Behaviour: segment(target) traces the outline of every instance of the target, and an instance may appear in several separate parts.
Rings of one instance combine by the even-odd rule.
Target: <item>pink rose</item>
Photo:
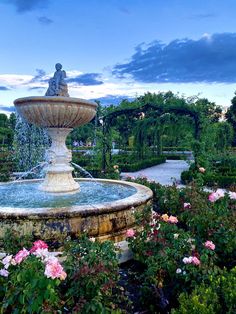
[[[208,200],[213,203],[217,200],[218,200],[217,194],[214,192],[213,191],[210,195],[209,193]]]
[[[178,221],[177,217],[171,215],[168,219],[168,222],[172,224],[174,224],[178,223]]]
[[[16,264],[20,264],[30,253],[29,251],[24,248],[22,249],[24,250],[20,250],[15,256],[14,259],[16,263]]]
[[[196,266],[200,265],[200,261],[197,257],[193,256],[192,259],[192,264],[196,265]]]
[[[130,237],[134,237],[135,233],[136,232],[132,229],[128,229],[126,232],[126,236],[127,238]]]
[[[0,276],[4,277],[8,277],[9,273],[6,269],[0,269]]]
[[[204,173],[205,173],[206,169],[203,167],[199,167],[199,172]]]
[[[48,247],[48,246],[45,242],[41,240],[38,240],[33,243],[33,247],[31,248],[30,253],[31,253],[37,250],[38,249],[47,249]]]
[[[191,209],[191,204],[189,203],[184,203],[184,209]]]
[[[216,191],[211,193],[210,195],[209,193],[208,200],[213,203],[214,202],[225,196],[225,192],[221,189],[217,189]]]
[[[232,191],[228,192],[229,196],[231,200],[236,200],[236,192],[230,192]]]
[[[209,240],[205,242],[204,245],[207,249],[214,250],[215,250],[215,245],[211,240],[210,242]]]
[[[48,261],[46,265],[44,274],[45,274],[47,278],[51,278],[53,279],[60,278],[58,279],[63,280],[65,279],[67,275],[63,269],[62,265],[60,264],[58,260],[54,258],[54,259]]]
[[[192,264],[197,266],[200,265],[200,261],[197,257],[193,256],[189,256],[191,257],[187,257],[183,258],[184,265],[185,264]]]

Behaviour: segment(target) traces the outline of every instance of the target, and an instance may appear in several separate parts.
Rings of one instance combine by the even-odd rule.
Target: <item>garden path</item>
[[[186,161],[182,160],[167,160],[166,163],[165,163],[151,167],[135,172],[129,172],[121,173],[121,176],[124,177],[127,175],[132,177],[145,176],[150,180],[153,180],[163,185],[172,185],[175,181],[179,186],[181,172],[188,169],[189,165]]]

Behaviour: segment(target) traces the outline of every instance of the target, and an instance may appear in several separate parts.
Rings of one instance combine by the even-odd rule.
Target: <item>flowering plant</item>
[[[115,309],[119,300],[119,291],[117,283],[118,277],[118,262],[113,243],[108,241],[101,243],[92,238],[88,238],[85,236],[78,241],[69,241],[65,246],[65,254],[66,258],[64,265],[68,276],[65,282],[65,306],[73,313],[111,313],[106,309],[111,308]],[[115,298],[114,299],[113,291],[115,287],[117,289]]]
[[[21,313],[46,313],[59,308],[60,303],[59,298],[58,287],[61,281],[65,279],[67,275],[64,270],[57,257],[50,252],[48,250],[47,244],[41,240],[34,242],[33,247],[29,250],[24,248],[14,255],[8,255],[3,259],[1,261],[2,267],[0,271],[0,276],[5,278],[4,286],[5,288],[2,304],[2,309],[6,312],[10,312],[17,311]]]

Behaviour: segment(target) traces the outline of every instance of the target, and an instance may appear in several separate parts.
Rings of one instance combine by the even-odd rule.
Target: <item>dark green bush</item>
[[[138,162],[134,162],[130,164],[124,164],[120,163],[119,166],[121,171],[126,172],[132,172],[141,170],[145,168],[160,164],[165,162],[167,157],[161,156],[159,157],[158,157],[142,160]]]
[[[225,268],[221,275],[209,276],[209,285],[203,284],[197,287],[193,290],[191,294],[182,293],[179,298],[179,302],[180,306],[177,310],[172,310],[171,314],[186,314],[190,313],[197,314],[219,314],[223,313],[228,314],[232,314],[236,312],[236,268],[234,268],[228,272]]]

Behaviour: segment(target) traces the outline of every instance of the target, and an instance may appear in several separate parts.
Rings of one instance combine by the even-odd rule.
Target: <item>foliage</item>
[[[65,265],[66,272],[68,273],[68,278],[65,283],[64,287],[66,300],[65,306],[71,309],[72,313],[110,313],[110,310],[116,308],[115,302],[119,300],[114,300],[113,291],[118,278],[118,266],[113,244],[109,242],[100,243],[84,237],[77,242],[68,242],[65,248],[65,254],[66,258]]]
[[[28,234],[29,235],[19,236],[17,232],[11,229],[8,229],[5,233],[2,243],[3,251],[9,254],[16,254],[22,247],[26,247],[26,248],[31,246],[33,241],[33,236]]]
[[[228,188],[236,184],[236,157],[224,154],[222,155],[214,154],[205,159],[202,154],[198,160],[198,164],[195,163],[190,166],[189,170],[182,172],[181,179],[183,183],[189,183],[193,181],[199,182],[203,185],[212,186],[216,186]],[[205,167],[204,173],[200,173],[199,169],[201,165]]]
[[[212,289],[213,288],[203,285],[202,285],[198,287],[189,295],[186,293],[181,294],[179,298],[180,308],[176,310],[172,310],[171,313],[174,314],[189,314],[187,313],[197,314],[201,313],[202,314],[214,314],[221,313],[220,308],[219,299],[217,295]]]
[[[210,276],[209,281],[209,285],[202,284],[194,289],[190,294],[184,293],[180,294],[179,299],[179,309],[170,311],[173,314],[184,314],[193,313],[220,314],[222,313],[231,314],[235,313],[236,309],[236,268],[235,267],[230,271],[228,271],[225,268],[222,273],[214,276]]]
[[[228,109],[226,113],[226,117],[228,122],[232,125],[234,132],[234,139],[233,143],[235,147],[236,143],[236,92],[235,95],[231,101],[232,104]]]
[[[149,208],[142,214],[136,217],[139,226],[136,231],[127,233],[127,238],[135,259],[144,265],[144,271],[139,276],[143,295],[142,301],[152,312],[159,311],[162,307],[167,310],[169,301],[171,306],[176,305],[174,300],[183,292],[179,300],[180,306],[176,313],[200,312],[201,308],[205,308],[207,313],[213,313],[217,308],[218,300],[221,300],[223,292],[214,289],[219,285],[214,280],[228,276],[228,271],[222,267],[232,268],[236,260],[235,217],[234,212],[236,204],[236,193],[231,192],[227,193],[221,190],[214,192],[212,196],[196,185],[189,186],[178,190],[177,186],[163,187],[145,178],[139,178],[136,182],[144,184],[152,189],[154,193],[154,207],[157,212],[151,212]],[[234,303],[234,293],[230,293],[235,282],[235,271],[232,271],[230,288],[225,293],[229,298],[228,306],[231,310]],[[201,299],[200,294],[205,289],[206,299]],[[154,298],[159,298],[159,302],[152,302]],[[222,289],[226,291],[227,283]]]
[[[145,168],[160,164],[165,162],[166,160],[166,158],[162,156],[158,157],[156,157],[139,161],[140,162],[133,162],[129,164],[119,163],[119,165],[121,169],[121,171],[133,172],[136,171],[141,170]]]
[[[61,265],[56,257],[51,255],[47,248],[47,244],[42,241],[36,241],[30,251],[29,251],[24,248],[15,255],[8,255],[3,259],[1,261],[2,268],[0,272],[1,277],[4,277],[4,281],[2,278],[1,301],[1,313],[51,313],[60,308],[62,304],[60,300],[58,287],[60,283],[60,281],[65,279],[66,275]]]
[[[35,241],[33,247],[29,243],[28,238],[23,237],[24,244],[31,248],[29,251],[25,249],[19,251],[16,249],[14,255],[7,255],[7,257],[0,261],[0,284],[0,302],[1,304],[0,313],[67,313],[112,313],[117,314],[123,312],[119,308],[125,300],[117,283],[118,279],[118,263],[114,245],[110,242],[99,243],[93,238],[88,238],[84,236],[79,239],[73,241],[68,239],[64,244],[63,269],[55,255],[48,251],[47,244],[41,240]],[[14,249],[19,245],[20,241],[15,241],[16,234],[12,234],[11,238],[6,245],[8,253],[12,247]]]

